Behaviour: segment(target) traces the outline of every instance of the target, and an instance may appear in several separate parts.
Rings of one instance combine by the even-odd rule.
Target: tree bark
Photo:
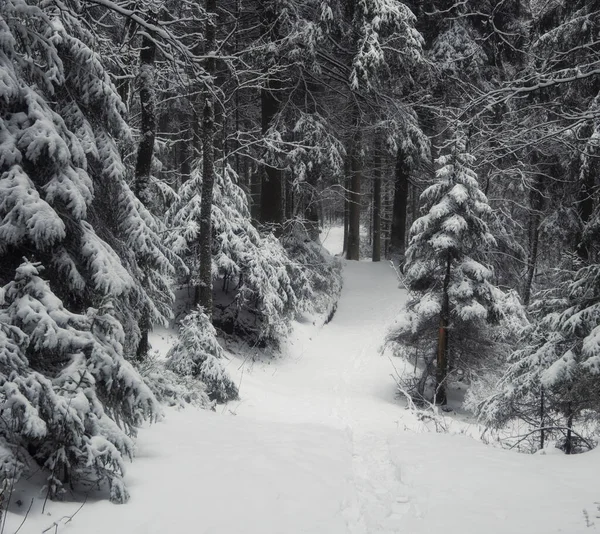
[[[196,304],[201,305],[208,316],[212,317],[212,228],[212,204],[215,175],[214,155],[215,151],[215,104],[213,94],[208,86],[204,91],[203,124],[203,178],[201,190],[201,195],[199,241],[199,282],[196,293]],[[216,50],[216,0],[206,0],[206,11],[209,16],[205,32],[207,54],[214,54]],[[209,57],[206,61],[205,69],[210,76],[214,76],[216,69],[216,62],[214,57]]]
[[[435,404],[447,405],[446,383],[448,371],[448,341],[449,335],[448,331],[449,325],[449,296],[448,292],[450,280],[451,268],[451,259],[449,255],[446,261],[446,269],[443,286],[442,303],[438,335],[437,363],[436,374],[436,385]]]
[[[398,259],[399,264],[402,264],[404,260],[406,235],[406,226],[409,186],[410,168],[405,154],[401,148],[398,148],[395,171],[394,194],[389,253],[391,259]]]
[[[376,141],[375,146],[374,176],[373,187],[373,209],[372,216],[373,220],[372,237],[372,262],[379,262],[381,259],[381,161],[379,144]]]
[[[361,160],[360,156],[361,138],[360,131],[357,125],[355,132],[350,157],[350,179],[348,215],[348,238],[346,259],[359,261],[360,257],[360,224],[361,202]]]
[[[141,136],[138,146],[135,173],[134,192],[145,204],[149,201],[148,194],[157,124],[155,94],[155,69],[156,47],[155,41],[148,36],[144,34],[140,52],[139,90],[141,113],[141,122],[140,126]]]
[[[282,174],[281,170],[274,166],[265,163],[261,179],[261,202],[260,219],[262,223],[274,226],[276,233],[280,231],[284,216],[283,209],[283,197]],[[280,108],[280,104],[277,93],[282,83],[267,72],[267,78],[264,86],[261,90],[261,118],[262,134],[266,134]],[[263,19],[262,25],[271,42],[276,42],[278,38],[277,23],[277,14],[275,10],[275,3],[271,1],[265,1],[262,6]],[[274,66],[275,59],[267,58],[267,68]]]
[[[574,449],[573,444],[573,433],[572,431],[574,419],[574,413],[570,402],[568,406],[567,425],[567,432],[565,442],[565,454],[572,454]]]
[[[540,429],[541,427],[540,436],[540,450],[544,449],[545,443],[545,401],[544,390],[542,386],[540,393]]]
[[[140,52],[139,91],[141,114],[141,122],[140,126],[141,134],[137,152],[133,191],[143,204],[148,205],[150,201],[149,188],[157,124],[155,94],[155,69],[156,47],[155,41],[145,34],[142,40]],[[141,311],[141,318],[139,323],[140,333],[140,340],[136,349],[136,358],[140,361],[146,357],[150,349],[149,338],[150,325],[149,320],[149,310],[145,309]]]
[[[541,211],[543,207],[543,197],[542,193],[543,179],[542,175],[537,175],[529,194],[529,202],[531,210],[529,220],[529,251],[523,296],[523,302],[525,306],[529,305],[531,297],[533,281],[537,264],[538,251],[539,247],[539,229],[541,218]]]
[[[597,155],[593,154],[586,154],[588,159],[581,171],[582,178],[578,201],[578,211],[580,220],[581,228],[576,237],[576,251],[580,259],[587,261],[590,256],[590,243],[584,242],[583,234],[583,230],[592,217],[594,206],[594,192],[595,178],[598,174],[598,168]]]
[[[304,200],[304,217],[306,221],[307,232],[311,239],[317,240],[319,236],[319,199],[315,173],[309,171],[307,178],[307,183],[304,189],[303,202]]]
[[[261,211],[262,183],[262,166],[261,168],[250,173],[250,209],[253,223],[256,227],[260,223],[262,218]]]

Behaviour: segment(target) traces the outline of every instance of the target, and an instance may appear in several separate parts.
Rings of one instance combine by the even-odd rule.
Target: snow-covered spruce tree
[[[0,3],[0,286],[7,285],[6,303],[1,308],[4,351],[11,356],[0,374],[4,389],[2,400],[3,415],[12,412],[10,423],[2,428],[3,440],[21,453],[29,448],[36,461],[51,471],[50,495],[60,493],[60,483],[86,479],[107,479],[114,500],[126,500],[121,480],[122,456],[130,454],[136,426],[156,412],[156,401],[137,373],[122,358],[135,353],[142,314],[153,324],[169,315],[172,297],[166,276],[172,269],[169,252],[161,244],[159,224],[134,196],[127,183],[128,171],[121,158],[121,150],[131,146],[131,133],[123,118],[124,107],[97,53],[92,50],[96,39],[78,19],[78,3],[67,0],[59,8],[51,3],[31,3],[21,0]],[[22,267],[23,256],[44,265],[44,278],[52,281],[51,293],[31,267]],[[29,317],[18,312],[35,300],[35,315]],[[104,310],[84,315],[89,308]],[[18,418],[27,416],[34,426]],[[27,400],[22,409],[14,403]],[[61,332],[57,342],[52,332]],[[41,337],[48,327],[48,339]]]
[[[224,402],[237,398],[238,391],[236,386],[229,376],[223,365],[224,353],[216,338],[216,332],[209,318],[200,307],[192,311],[181,321],[178,339],[167,355],[167,368],[183,376],[191,376],[199,379],[206,385],[208,397],[219,402]]]
[[[90,308],[82,315],[68,311],[41,275],[42,268],[39,264],[24,262],[16,269],[15,279],[3,288],[0,306],[0,442],[11,455],[15,471],[10,478],[17,478],[30,459],[49,472],[48,489],[50,497],[56,497],[65,491],[64,485],[107,483],[113,502],[125,502],[129,496],[122,480],[125,456],[131,458],[133,451],[132,435],[143,420],[156,417],[161,411],[154,397],[137,372],[123,357],[124,332],[119,322],[114,318],[112,303],[108,300],[101,309]]]
[[[231,166],[227,166],[217,174],[213,196],[212,222],[213,234],[212,252],[213,256],[213,278],[217,295],[214,302],[213,321],[220,328],[261,342],[276,341],[287,334],[291,320],[295,315],[299,302],[306,294],[308,286],[304,272],[290,261],[280,241],[271,234],[263,235],[252,225],[246,195],[236,183],[237,177]],[[197,251],[199,231],[201,171],[196,170],[180,190],[180,199],[172,206],[167,215],[174,230],[171,239],[172,249],[183,257],[190,271],[189,284],[193,286],[197,285],[198,259]]]
[[[494,240],[489,232],[485,219],[491,211],[486,198],[479,187],[477,177],[471,168],[473,157],[466,151],[464,138],[459,136],[451,153],[438,159],[437,181],[422,193],[421,200],[426,214],[415,221],[412,226],[409,246],[406,252],[405,283],[410,292],[405,311],[399,316],[388,339],[401,345],[407,355],[415,351],[425,361],[425,369],[417,388],[417,394],[425,395],[425,385],[435,366],[435,403],[446,404],[446,388],[449,370],[464,368],[475,359],[489,357],[491,351],[488,325],[499,320],[503,312],[504,294],[492,284],[492,271],[482,263],[488,248],[494,245]]]
[[[568,454],[589,448],[592,440],[582,441],[580,434],[573,431],[578,424],[581,433],[596,428],[600,419],[600,392],[598,385],[600,374],[600,265],[597,261],[565,275],[565,280],[559,287],[537,294],[531,308],[534,318],[530,327],[525,331],[522,342],[522,348],[512,354],[508,368],[498,384],[496,393],[479,404],[477,411],[486,424],[498,428],[517,418],[526,422],[539,439],[535,441],[542,449],[546,440],[553,439],[559,441],[564,451]],[[596,426],[586,427],[584,422],[593,422]]]
[[[83,311],[89,305],[96,306],[108,296],[113,298],[116,316],[122,321],[127,334],[125,350],[128,355],[134,353],[139,339],[139,321],[144,313],[151,325],[164,320],[170,313],[172,298],[166,277],[172,270],[173,257],[161,244],[159,223],[141,204],[127,185],[128,171],[121,158],[121,149],[131,145],[131,133],[123,118],[124,107],[98,55],[90,47],[96,38],[79,22],[75,3],[66,1],[60,10],[51,4],[31,5],[21,0],[11,0],[0,5],[0,62],[3,68],[0,89],[0,254],[2,261],[0,279],[6,284],[25,255],[41,261],[53,283],[53,289],[69,309]]]

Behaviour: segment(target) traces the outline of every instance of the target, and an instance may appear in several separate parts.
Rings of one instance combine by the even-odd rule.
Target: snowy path
[[[352,485],[355,491],[354,500],[345,510],[348,523],[347,532],[390,533],[398,531],[401,518],[409,510],[409,498],[391,458],[387,435],[396,431],[403,411],[395,399],[395,385],[391,375],[393,368],[387,356],[381,355],[379,349],[385,336],[386,326],[402,306],[402,293],[398,291],[394,272],[387,263],[349,262],[345,268],[345,283],[337,312],[330,324],[318,331],[311,325],[300,325],[296,330],[294,343],[288,356],[278,363],[276,373],[268,381],[256,367],[244,381],[241,392],[249,398],[235,411],[239,414],[300,424],[314,422],[343,430],[347,434],[352,455]]]
[[[401,307],[404,293],[398,289],[394,273],[386,263],[347,262],[344,274],[345,284],[336,315],[330,324],[320,329],[308,321],[298,323],[280,359],[254,362],[241,356],[231,359],[230,371],[241,384],[241,400],[213,413],[198,410],[168,411],[165,421],[140,431],[137,457],[126,474],[131,496],[129,504],[119,507],[104,501],[89,501],[68,525],[64,518],[79,508],[76,503],[48,503],[45,516],[40,514],[44,495],[37,495],[29,518],[18,534],[37,533],[58,522],[57,533],[112,534],[428,534],[439,531],[448,534],[512,534],[591,533],[600,529],[595,502],[600,500],[600,451],[574,457],[558,455],[528,456],[489,447],[463,436],[419,433],[420,423],[396,400],[391,361],[379,351],[387,326]],[[10,514],[4,532],[13,534],[24,516],[29,500],[26,493],[13,496],[25,502],[17,514]],[[588,511],[590,527],[586,525],[583,510]]]

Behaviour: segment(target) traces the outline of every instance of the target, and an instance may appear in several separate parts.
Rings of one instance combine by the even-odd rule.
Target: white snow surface
[[[336,315],[328,325],[318,329],[308,317],[298,322],[280,358],[261,358],[257,349],[232,356],[227,368],[240,386],[241,400],[218,408],[216,413],[189,408],[182,411],[168,410],[164,420],[139,431],[137,456],[125,477],[132,497],[128,505],[113,505],[107,501],[89,498],[71,522],[66,521],[79,507],[78,502],[48,502],[45,515],[40,514],[45,494],[36,494],[30,514],[19,533],[39,533],[56,522],[58,533],[115,534],[301,534],[427,534],[437,532],[448,534],[513,534],[590,533],[600,529],[600,513],[594,501],[600,501],[600,450],[577,456],[551,454],[530,456],[489,446],[459,433],[468,433],[469,425],[454,420],[451,434],[430,433],[396,395],[392,364],[386,352],[380,350],[387,326],[401,309],[406,293],[399,289],[395,273],[388,263],[346,262],[344,273],[344,286]],[[24,502],[19,508],[12,504],[3,533],[15,533],[31,500],[31,488],[22,487],[11,498]],[[324,242],[335,253],[339,253],[339,229],[331,229]],[[164,331],[159,335],[166,346]]]

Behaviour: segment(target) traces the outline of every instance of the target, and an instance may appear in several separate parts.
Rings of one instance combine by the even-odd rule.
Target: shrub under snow
[[[18,478],[29,459],[48,471],[48,492],[54,498],[64,491],[64,485],[79,482],[108,483],[111,501],[126,502],[128,494],[123,482],[124,457],[132,457],[136,429],[144,420],[156,418],[161,413],[156,399],[137,372],[123,357],[123,329],[112,313],[110,302],[101,309],[90,308],[85,316],[68,311],[52,291],[48,283],[40,277],[41,265],[26,262],[16,269],[15,279],[2,289],[3,298],[0,304],[0,403],[2,407],[0,426],[1,446],[5,465],[12,465],[13,473],[1,472],[0,477]]]
[[[237,388],[224,368],[224,353],[216,338],[216,332],[209,317],[199,308],[189,313],[181,322],[178,340],[168,353],[167,368],[182,376],[189,376],[199,379],[205,384],[208,396],[218,402],[223,402],[237,398],[238,394]]]

